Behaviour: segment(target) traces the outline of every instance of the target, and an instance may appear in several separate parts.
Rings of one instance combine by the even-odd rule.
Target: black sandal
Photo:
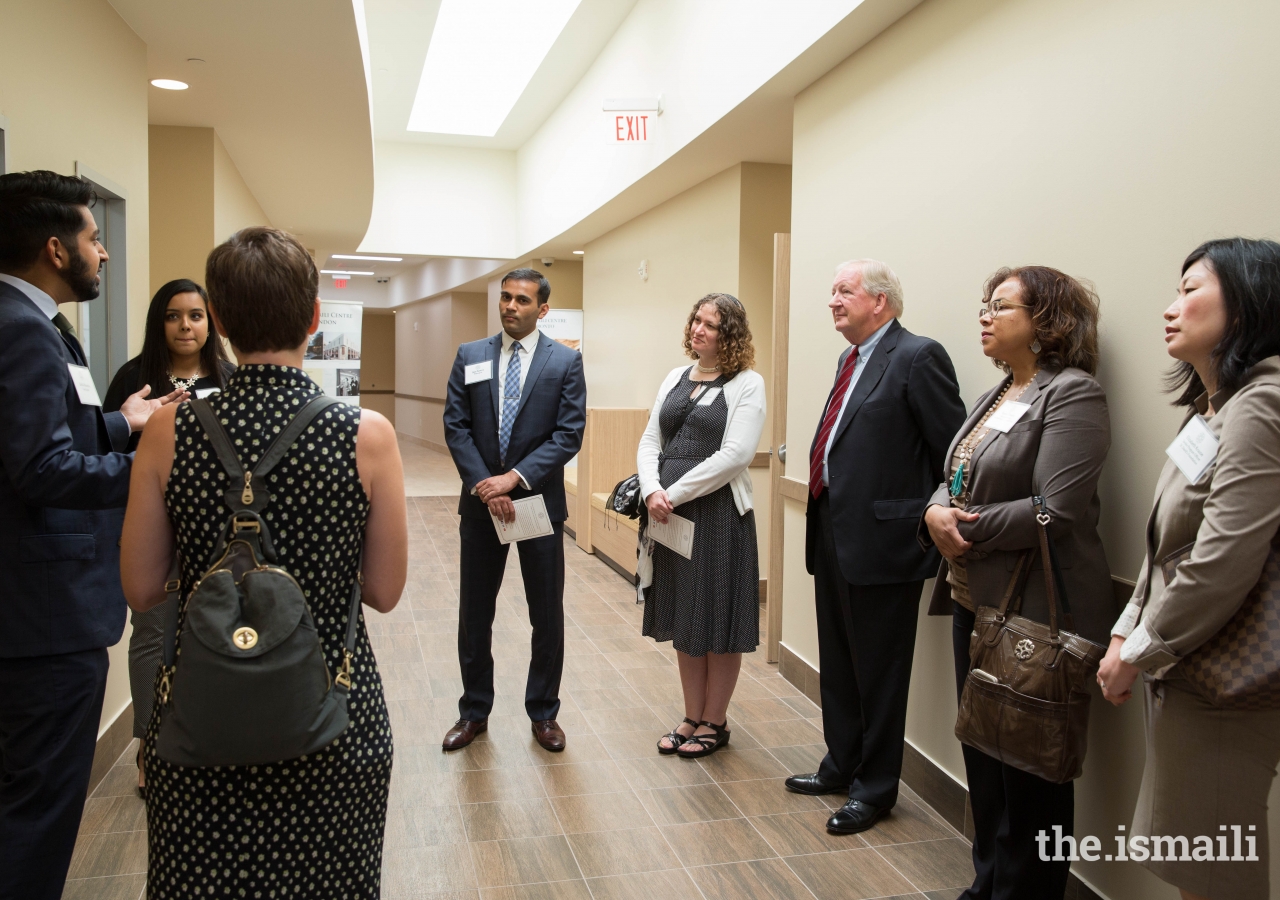
[[[657,744],[658,753],[665,755],[675,754],[679,747],[691,740],[691,737],[683,735],[674,730],[660,738]],[[685,716],[682,722],[692,725],[696,729],[699,723]],[[665,740],[670,740],[672,744],[668,747],[664,747],[661,743]]]
[[[699,724],[713,729],[714,734],[695,735],[686,740],[681,746],[692,744],[697,744],[699,748],[686,752],[677,753],[681,758],[694,759],[705,757],[710,755],[729,743],[730,731],[727,727],[727,721],[721,725],[717,725],[708,721]]]

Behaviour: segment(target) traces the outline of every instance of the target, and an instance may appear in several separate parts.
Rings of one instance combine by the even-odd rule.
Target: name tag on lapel
[[[1025,414],[1030,407],[1030,404],[1016,401],[1006,401],[988,420],[986,424],[989,429],[1003,433],[1007,433]]]
[[[469,385],[490,380],[493,378],[493,364],[491,360],[487,360],[483,362],[467,365],[464,370],[464,381],[465,385]]]
[[[1171,445],[1167,448],[1166,453],[1179,469],[1190,484],[1197,484],[1215,461],[1219,445],[1219,440],[1212,430],[1203,416],[1197,415],[1190,420]]]
[[[97,389],[89,369],[83,366],[68,363],[68,368],[72,381],[76,388],[79,399],[82,404],[90,406],[102,406]]]

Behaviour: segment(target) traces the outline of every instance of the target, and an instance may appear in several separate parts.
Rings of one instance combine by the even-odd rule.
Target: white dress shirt
[[[499,429],[501,429],[505,412],[505,387],[508,368],[516,340],[504,330],[502,334],[502,346],[498,362]],[[531,366],[531,362],[540,337],[540,333],[535,322],[534,330],[520,340],[521,350],[521,364],[519,376],[519,393],[522,394]],[[512,468],[512,472],[518,476],[522,488],[531,491],[531,486],[517,469]]]
[[[51,320],[55,318],[58,312],[57,304],[51,296],[41,289],[18,277],[6,274],[0,272],[0,281],[7,283],[21,291]]]
[[[844,395],[839,414],[828,438],[823,457],[822,483],[829,487],[828,466],[828,458],[831,447],[835,439],[847,405],[856,385],[881,338],[885,332],[895,320],[891,320],[877,330],[860,345],[856,345],[858,355],[849,385]]]

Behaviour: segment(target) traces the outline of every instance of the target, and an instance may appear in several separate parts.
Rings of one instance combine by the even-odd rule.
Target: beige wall
[[[756,352],[756,368],[769,384],[771,370],[773,234],[790,230],[791,170],[789,166],[745,163],[729,168],[586,245],[583,270],[584,358],[589,406],[651,408],[659,385],[670,369],[689,362],[682,349],[683,329],[694,301],[710,292],[727,292],[739,297],[747,311]],[[767,564],[769,526],[767,477],[761,469],[753,477],[762,577]],[[640,260],[647,260],[648,281],[638,277]],[[769,447],[767,423],[759,447]]]
[[[150,130],[150,164],[152,237],[151,260],[151,292],[174,278],[189,278],[203,284],[206,258],[213,247],[244,226],[271,225],[213,128],[151,125]]]
[[[360,406],[378,411],[389,418],[394,427],[395,421],[395,399],[393,393],[375,394],[370,391],[395,391],[396,355],[395,313],[389,312],[374,312],[366,308],[362,315],[361,389]]]
[[[0,55],[0,114],[7,118],[6,144],[10,171],[48,169],[72,176],[78,161],[126,190],[128,306],[130,352],[139,351],[148,298],[149,234],[146,46],[105,0],[45,0],[39,3],[4,2],[0,10],[5,49]],[[104,730],[129,703],[126,637],[109,651],[111,664],[101,721]]]
[[[943,341],[956,365],[967,404],[999,377],[980,352],[975,314],[983,278],[1003,264],[1042,263],[1094,280],[1102,299],[1104,361],[1099,375],[1110,401],[1113,443],[1102,486],[1103,532],[1114,574],[1133,579],[1140,561],[1142,531],[1156,478],[1179,417],[1159,387],[1169,361],[1163,352],[1161,312],[1173,296],[1181,259],[1203,239],[1224,235],[1275,236],[1280,227],[1280,178],[1273,164],[1280,146],[1280,120],[1268,114],[1280,73],[1273,37],[1280,28],[1280,6],[1233,0],[1210,4],[1145,0],[929,0],[800,95],[795,104],[789,446],[808,447],[842,347],[825,307],[833,266],[852,256],[882,257],[896,269],[906,288],[906,327]],[[1095,698],[1090,758],[1077,789],[1077,834],[1097,834],[1107,847],[1132,814],[1143,757],[1141,712],[1136,702],[1117,712]],[[948,620],[921,619],[908,736],[914,744],[962,780],[963,766],[951,731],[955,709]],[[797,563],[804,526],[798,504],[789,504],[783,642],[816,664],[811,582]],[[1077,863],[1077,871],[1115,898],[1176,896],[1134,864]],[[805,455],[796,452],[790,474],[804,479]],[[1280,843],[1273,821],[1272,855]]]
[[[454,292],[398,308],[395,315],[395,388],[397,395],[395,405],[396,430],[445,452],[442,418],[449,375],[459,344],[485,338],[487,297],[484,293]]]

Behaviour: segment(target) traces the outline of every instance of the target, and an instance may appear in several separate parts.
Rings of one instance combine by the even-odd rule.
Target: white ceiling
[[[373,195],[373,145],[365,74],[352,0],[217,0],[109,0],[148,47],[148,78],[175,78],[190,84],[190,90],[175,92],[150,88],[150,123],[215,128],[252,193],[274,225],[300,235],[322,258],[330,252],[354,252],[368,227]],[[203,58],[203,63],[187,62],[189,57]]]
[[[583,0],[500,129],[492,138],[410,132],[406,129],[441,0],[365,0],[372,74],[375,137],[381,140],[514,150],[522,145],[578,82],[638,0]],[[521,52],[518,46],[493,46],[493,65],[501,65],[504,55]]]

